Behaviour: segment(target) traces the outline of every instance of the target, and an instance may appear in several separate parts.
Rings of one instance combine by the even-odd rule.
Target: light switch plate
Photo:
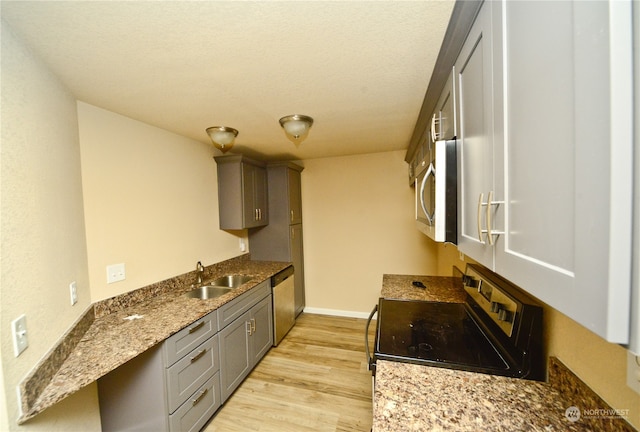
[[[75,305],[77,302],[77,284],[74,280],[73,282],[71,282],[69,286],[70,292],[70,297],[71,305]]]
[[[640,356],[636,356],[633,352],[627,351],[628,360],[627,361],[627,385],[631,388],[636,392],[640,394]]]
[[[14,350],[14,354],[17,358],[28,346],[28,342],[26,323],[26,316],[23,314],[11,322],[12,337]]]
[[[125,279],[125,266],[124,262],[119,264],[115,264],[107,266],[107,283],[112,283],[120,281]]]

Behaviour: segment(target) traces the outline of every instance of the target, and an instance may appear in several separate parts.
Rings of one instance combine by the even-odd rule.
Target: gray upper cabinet
[[[287,167],[288,189],[288,207],[290,219],[290,224],[298,224],[302,223],[302,213],[301,190],[300,169],[293,167]]]
[[[459,244],[460,250],[523,288],[538,298],[611,342],[627,343],[629,339],[630,302],[632,145],[630,134],[632,127],[631,23],[624,11],[629,2],[484,2],[455,66],[459,101],[460,137]]]
[[[295,274],[295,292],[296,314],[301,313],[305,305],[304,284],[304,270],[302,217],[301,173],[304,168],[291,162],[268,163],[267,169],[269,193],[270,222],[269,226],[249,231],[250,250],[252,259],[293,262]]]
[[[218,156],[214,158],[217,164],[220,229],[227,230],[236,230],[266,226],[269,222],[267,175],[264,162],[252,160],[241,155],[230,155],[228,156]]]

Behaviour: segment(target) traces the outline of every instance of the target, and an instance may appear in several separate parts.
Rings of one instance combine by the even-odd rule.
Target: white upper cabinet
[[[453,84],[454,72],[451,71],[437,102],[435,112],[432,114],[430,132],[430,149],[434,142],[440,140],[447,140],[453,138],[457,133],[455,107],[455,92]]]
[[[460,196],[460,249],[545,302],[611,342],[624,343],[629,342],[633,155],[631,2],[567,2],[508,1],[484,3],[456,64],[459,104],[461,185]]]
[[[482,236],[482,229],[478,227],[483,223],[484,211],[478,201],[482,198],[486,200],[489,192],[495,190],[494,179],[494,166],[501,166],[494,158],[493,109],[492,91],[493,83],[491,3],[485,3],[480,10],[463,46],[454,67],[455,81],[455,93],[458,100],[456,104],[458,127],[458,233],[458,245],[460,250],[489,268],[493,268],[494,264],[493,249],[486,244],[486,236]]]

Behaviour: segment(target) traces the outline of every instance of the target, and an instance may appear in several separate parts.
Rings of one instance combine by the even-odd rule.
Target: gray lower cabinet
[[[220,391],[219,352],[217,311],[214,311],[166,340],[145,352],[98,380],[98,386],[102,427],[102,431],[131,431],[136,430],[173,431],[199,431],[221,405]]]
[[[215,413],[270,348],[273,342],[272,300],[270,280],[266,280],[249,291],[241,295],[106,375],[98,380],[98,388],[102,428],[103,432],[116,431],[165,431],[172,432],[199,431]]]
[[[258,291],[252,294],[252,298],[261,297],[257,302],[239,298],[237,302],[231,302],[220,308],[219,320],[229,322],[219,333],[221,372],[221,399],[223,403],[233,392],[273,345],[273,329],[272,299],[269,281],[265,281],[261,287],[253,289]],[[233,317],[228,320],[224,317]]]

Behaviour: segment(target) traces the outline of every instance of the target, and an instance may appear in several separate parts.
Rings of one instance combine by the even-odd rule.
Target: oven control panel
[[[468,267],[465,275],[463,275],[463,281],[464,287],[467,292],[483,310],[490,319],[497,324],[500,329],[509,337],[511,337],[517,318],[518,308],[518,303],[505,292],[484,278],[472,268]]]

